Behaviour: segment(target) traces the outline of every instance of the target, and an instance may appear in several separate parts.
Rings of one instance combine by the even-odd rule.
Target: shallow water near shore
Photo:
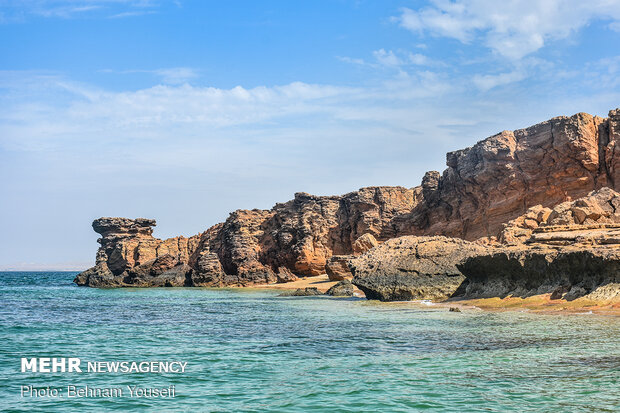
[[[582,314],[533,314],[515,311],[499,312],[468,310],[458,313],[431,306],[389,305],[358,299],[338,299],[326,297],[277,297],[279,291],[182,288],[139,289],[101,289],[79,288],[71,283],[75,273],[8,273],[0,273],[0,410],[9,411],[231,411],[384,411],[617,411],[620,407],[620,317]],[[46,357],[78,357],[85,361],[187,361],[185,374],[20,373],[20,357]],[[176,387],[176,398],[131,398],[128,391],[120,398],[21,398],[21,385],[64,388],[70,385],[96,387]]]

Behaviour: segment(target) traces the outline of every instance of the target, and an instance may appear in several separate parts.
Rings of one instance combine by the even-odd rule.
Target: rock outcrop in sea
[[[227,220],[193,237],[178,237],[162,240],[152,237],[155,221],[147,219],[101,218],[93,221],[93,229],[101,235],[95,266],[76,277],[76,284],[97,287],[139,286],[216,286],[261,284],[323,274],[328,267],[336,279],[349,279],[352,262],[362,254],[371,254],[394,238],[405,236],[446,236],[468,241],[477,240],[476,247],[497,242],[521,244],[532,237],[544,237],[538,228],[552,216],[550,209],[604,187],[615,188],[620,185],[620,125],[620,109],[615,109],[606,119],[582,113],[569,117],[558,117],[525,129],[501,132],[466,149],[448,153],[446,170],[441,174],[434,171],[426,173],[420,186],[411,188],[395,187],[369,187],[341,196],[315,196],[299,192],[291,201],[275,205],[271,210],[239,210],[231,213]],[[448,290],[435,284],[431,289],[438,297],[448,295]],[[419,297],[410,289],[393,297]],[[584,214],[574,209],[571,215],[579,221]],[[508,221],[513,221],[512,229],[503,228]],[[593,219],[586,215],[580,225]],[[446,273],[429,271],[432,276]]]

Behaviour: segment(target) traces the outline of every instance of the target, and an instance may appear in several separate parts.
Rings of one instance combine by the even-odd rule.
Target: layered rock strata
[[[550,209],[539,206],[533,207],[522,216],[506,224],[500,238],[507,244],[490,249],[487,253],[471,257],[458,265],[459,270],[467,277],[468,283],[465,288],[464,296],[470,298],[517,296],[522,297],[550,293],[552,298],[574,299],[584,297],[598,301],[620,299],[620,194],[608,188],[602,188],[574,201],[567,201]]]
[[[620,136],[620,110],[616,109],[605,119],[583,113],[568,117],[558,117],[525,129],[506,131],[490,137],[469,148],[449,153],[447,157],[448,168],[441,174],[434,171],[426,173],[419,187],[369,187],[341,196],[314,196],[299,192],[292,201],[276,205],[270,210],[241,210],[233,212],[226,221],[190,238],[178,237],[161,241],[151,236],[154,220],[113,218],[103,218],[93,222],[93,228],[102,235],[96,265],[76,278],[77,284],[94,286],[157,285],[221,286],[226,285],[246,285],[284,281],[294,276],[311,276],[324,273],[329,259],[335,255],[353,255],[373,245],[371,237],[379,243],[402,235],[443,235],[471,240],[500,236],[503,224],[527,212],[528,208],[539,205],[544,209],[585,195],[592,190],[607,186],[613,188],[620,184],[620,150],[616,150]]]

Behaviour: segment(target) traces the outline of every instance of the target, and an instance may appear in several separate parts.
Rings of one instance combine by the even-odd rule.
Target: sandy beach
[[[571,301],[559,299],[553,301],[548,293],[525,298],[517,297],[470,299],[465,300],[459,299],[452,299],[441,302],[433,302],[432,305],[438,307],[456,307],[462,310],[475,309],[494,311],[517,311],[524,310],[532,312],[551,313],[590,313],[620,316],[620,301],[614,300],[603,302],[598,302],[582,298]],[[300,288],[315,287],[321,292],[325,292],[338,282],[329,280],[327,274],[313,277],[305,277],[293,282],[256,285],[251,288],[266,289],[291,290]],[[417,300],[408,302],[394,302],[390,304],[401,304],[409,303],[417,305],[431,302]],[[356,297],[364,297],[364,293],[356,288],[355,293]]]
[[[286,290],[310,287],[316,287],[320,292],[325,292],[334,285],[337,284],[337,281],[330,281],[327,274],[317,276],[300,278],[296,281],[287,283],[277,283],[258,285],[252,287],[255,288],[280,289]]]

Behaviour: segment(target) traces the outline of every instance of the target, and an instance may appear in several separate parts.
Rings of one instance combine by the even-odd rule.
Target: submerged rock
[[[433,237],[424,237],[406,236],[389,240],[365,254],[352,260],[350,264],[354,277],[352,283],[363,291],[368,299],[377,299],[383,301],[397,301],[421,299],[443,300],[455,294],[465,279],[456,265],[466,258],[486,252],[486,247],[459,239],[453,239],[439,236]]]
[[[315,287],[308,287],[304,288],[299,288],[295,290],[286,291],[280,294],[278,295],[282,297],[293,296],[313,296],[324,295]]]

